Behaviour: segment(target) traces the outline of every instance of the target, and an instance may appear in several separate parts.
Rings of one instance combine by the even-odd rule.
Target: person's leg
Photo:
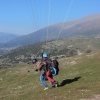
[[[48,86],[45,81],[44,76],[44,72],[42,72],[40,76],[40,80],[42,84],[44,87],[48,87]]]
[[[47,79],[51,82],[53,88],[54,87],[58,87],[58,82],[54,80],[52,75],[50,71],[47,71],[46,74]]]
[[[47,71],[46,74],[47,79],[51,82],[52,82],[52,83],[56,81],[52,78],[54,77],[51,77],[51,72],[49,71]]]

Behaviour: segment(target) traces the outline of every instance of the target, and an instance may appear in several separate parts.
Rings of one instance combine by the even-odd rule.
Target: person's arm
[[[35,71],[36,71],[40,70],[43,64],[42,62],[38,62],[36,63],[36,67]]]

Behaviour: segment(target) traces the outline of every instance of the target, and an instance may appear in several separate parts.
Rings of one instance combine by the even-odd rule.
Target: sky
[[[19,35],[24,35],[29,34],[35,32],[35,31],[45,27],[51,25],[62,22],[64,23],[65,22],[74,20],[88,16],[94,14],[100,14],[100,0],[0,0],[0,32],[11,33]]]

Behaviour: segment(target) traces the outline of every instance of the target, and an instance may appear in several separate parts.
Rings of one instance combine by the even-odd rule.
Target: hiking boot
[[[55,83],[55,87],[58,87],[58,82],[56,85]]]
[[[58,82],[56,80],[53,84],[56,86],[54,87],[58,87]]]
[[[44,90],[47,90],[48,88],[49,87],[45,87]]]

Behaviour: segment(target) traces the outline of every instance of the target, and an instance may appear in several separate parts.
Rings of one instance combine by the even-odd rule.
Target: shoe
[[[44,90],[47,90],[48,88],[49,87],[45,87]]]
[[[56,85],[55,83],[55,87],[58,87],[58,82]]]
[[[56,80],[53,84],[56,86],[54,87],[58,87],[58,82]]]

